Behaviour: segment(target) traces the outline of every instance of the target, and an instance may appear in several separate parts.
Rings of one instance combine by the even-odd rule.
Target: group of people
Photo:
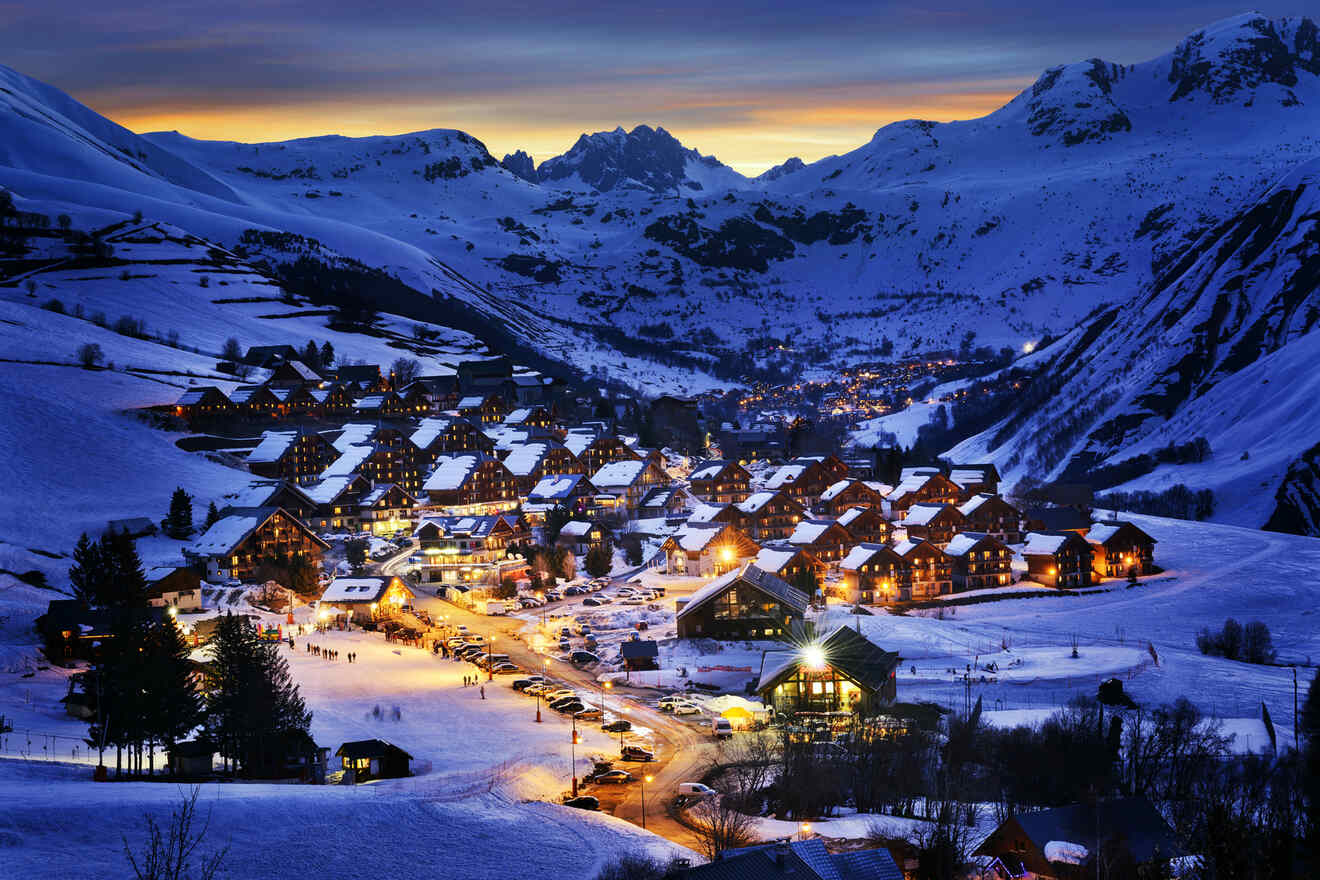
[[[463,687],[479,687],[480,691],[480,696],[482,700],[486,699],[485,695],[484,684],[481,684],[479,680],[479,676],[473,675],[465,675],[463,678]]]
[[[337,650],[325,648],[308,643],[304,643],[306,651],[314,656],[334,661],[338,660],[341,652]],[[346,652],[345,656],[348,663],[356,662],[357,656],[356,652]],[[293,645],[292,639],[290,640],[291,648]]]

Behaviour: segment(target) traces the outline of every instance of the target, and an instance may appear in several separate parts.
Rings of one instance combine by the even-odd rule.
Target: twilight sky
[[[684,0],[655,4],[593,0],[395,0],[391,4],[350,0],[231,0],[227,3],[180,0],[159,4],[112,0],[79,0],[69,3],[0,0],[0,61],[63,90],[137,132],[173,128],[198,138],[261,141],[324,134],[390,134],[436,127],[460,128],[483,140],[495,156],[523,147],[539,161],[566,150],[580,133],[643,123],[665,126],[683,142],[752,174],[795,154],[808,161],[857,147],[885,123],[911,117],[945,120],[983,115],[1007,101],[1048,66],[1094,57],[1131,64],[1170,50],[1186,33],[1252,7],[1218,0],[1114,0],[1086,5],[1048,0],[953,2],[946,0],[837,0],[831,4]],[[1254,7],[1269,15],[1300,14],[1307,3],[1263,1]]]

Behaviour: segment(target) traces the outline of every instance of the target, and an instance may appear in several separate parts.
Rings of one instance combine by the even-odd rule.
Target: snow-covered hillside
[[[1320,374],[1315,368],[1320,349],[1320,162],[1314,160],[1291,174],[1241,214],[1207,232],[1135,300],[1102,312],[1084,331],[1060,341],[1035,383],[1050,393],[1029,393],[1002,422],[950,451],[955,460],[994,460],[1011,482],[1022,476],[1088,482],[1101,488],[1164,490],[1175,484],[1216,492],[1215,520],[1315,534],[1320,499],[1315,492],[1315,446],[1320,437]],[[1160,450],[1205,437],[1211,453],[1201,461],[1161,461]]]

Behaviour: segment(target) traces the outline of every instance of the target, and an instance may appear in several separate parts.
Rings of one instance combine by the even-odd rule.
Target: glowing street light
[[[642,820],[641,824],[643,829],[646,829],[646,813],[645,790],[645,785],[653,781],[654,777],[648,774],[642,777],[641,794]]]
[[[802,652],[804,664],[810,669],[816,671],[824,670],[826,666],[826,658],[824,650],[822,646],[818,644],[812,644],[805,647]]]
[[[811,827],[809,822],[803,822],[800,826],[800,832],[803,839],[806,839],[807,835],[810,833]]]

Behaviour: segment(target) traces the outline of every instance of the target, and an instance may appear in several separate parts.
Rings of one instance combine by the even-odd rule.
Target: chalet
[[[733,504],[745,500],[750,494],[750,474],[737,462],[721,460],[710,460],[698,464],[689,475],[689,483],[692,494],[703,501],[714,504]]]
[[[261,368],[269,368],[274,367],[286,361],[298,360],[299,352],[292,345],[268,345],[266,346],[253,346],[249,348],[243,358],[244,363]]]
[[[479,452],[491,455],[496,447],[493,441],[468,420],[455,417],[424,418],[410,438],[413,444],[423,451],[432,462],[441,456],[464,452]]]
[[[782,490],[756,492],[734,506],[741,516],[741,527],[756,540],[761,541],[787,539],[806,516],[806,510],[803,505]]]
[[[503,462],[515,479],[520,495],[527,495],[543,477],[582,473],[582,467],[576,457],[563,445],[548,441],[522,444],[514,447],[504,456]]]
[[[457,380],[460,388],[469,388],[481,380],[510,378],[513,374],[512,361],[506,356],[501,355],[489,358],[462,361],[456,367]]]
[[[190,422],[202,422],[232,414],[234,408],[232,402],[219,388],[212,386],[202,386],[187,389],[176,402],[174,409],[176,415]]]
[[[627,673],[634,671],[654,670],[659,669],[659,658],[658,643],[653,640],[632,639],[623,641],[620,645],[620,658]]]
[[[719,447],[724,456],[741,464],[759,460],[772,460],[782,455],[786,444],[785,434],[781,428],[758,427],[743,429],[735,428],[727,424],[719,432]]]
[[[274,389],[281,400],[283,413],[290,416],[317,414],[324,413],[325,408],[322,404],[323,397],[313,392],[322,390],[309,385],[301,385],[288,388]]]
[[[845,713],[866,716],[875,715],[894,702],[896,695],[896,671],[900,661],[899,653],[884,651],[861,634],[846,626],[840,626],[817,643],[785,652],[767,652],[763,657],[761,674],[755,689],[761,699],[783,717]]]
[[[392,391],[384,391],[367,394],[355,401],[353,407],[354,413],[360,417],[383,419],[400,418],[412,414],[409,407],[399,395]]]
[[[529,407],[521,407],[513,410],[504,417],[503,423],[507,425],[538,429],[549,431],[556,427],[557,421],[552,412],[543,406],[537,405]]]
[[[642,499],[650,488],[668,483],[668,477],[662,469],[651,463],[636,459],[617,461],[604,465],[591,476],[591,481],[601,492],[615,495],[619,500],[622,511],[630,518],[634,518]]]
[[[1135,877],[1150,871],[1150,876],[1171,876],[1169,863],[1186,855],[1173,830],[1154,807],[1144,797],[1128,797],[1019,813],[1006,820],[980,844],[975,853],[990,860],[994,876],[1046,880],[1083,880],[1096,874],[1089,864],[1091,852],[1099,842],[1118,864],[1131,863],[1136,870]]]
[[[848,530],[855,542],[888,543],[891,536],[891,527],[879,508],[871,507],[853,507],[840,512],[836,521]]]
[[[1004,586],[1012,584],[1012,550],[998,538],[983,533],[963,532],[954,537],[944,549],[952,562],[953,590],[959,592]]]
[[[161,607],[179,612],[200,612],[203,608],[200,576],[192,568],[170,566],[148,569],[146,573],[147,589],[146,593],[150,606]]]
[[[581,435],[565,437],[565,445],[577,456],[583,467],[584,472],[594,474],[607,465],[613,463],[639,460],[641,456],[617,436],[602,434],[582,445],[580,450],[573,447],[580,444]]]
[[[414,383],[405,388],[395,392],[402,403],[405,413],[409,416],[425,416],[433,410],[430,398],[424,388]]]
[[[328,584],[317,603],[318,612],[324,610],[346,615],[349,620],[368,620],[391,616],[412,605],[416,596],[399,577],[337,577]]]
[[[678,638],[709,638],[726,640],[769,639],[783,638],[800,628],[809,599],[807,595],[776,576],[748,563],[730,571],[694,592],[678,611],[676,618]]]
[[[47,611],[34,621],[35,628],[42,637],[47,658],[56,663],[63,663],[69,660],[94,660],[102,647],[130,622],[140,622],[150,626],[161,624],[165,619],[164,607],[91,609],[74,599],[49,600]]]
[[[905,559],[883,544],[861,543],[852,548],[841,562],[843,598],[852,603],[869,605],[888,604],[900,600],[904,586],[908,581],[909,565]]]
[[[421,376],[398,390],[407,399],[417,399],[418,395],[427,402],[426,412],[435,413],[455,408],[461,397],[458,391],[458,384],[456,375]]]
[[[488,394],[483,396],[479,395],[468,396],[461,399],[458,404],[457,409],[459,416],[479,425],[493,425],[502,421],[507,411],[504,401],[498,394]]]
[[[231,411],[249,420],[259,420],[265,418],[278,418],[282,413],[283,402],[269,387],[261,385],[240,386],[231,391],[229,397],[233,407]]]
[[[475,515],[501,513],[515,508],[518,503],[518,492],[515,478],[499,459],[481,454],[461,454],[440,458],[422,487],[429,497],[429,506],[443,508],[454,515],[471,514]]]
[[[536,484],[528,494],[524,509],[530,514],[534,512],[542,514],[556,507],[561,507],[573,514],[583,514],[594,508],[594,499],[599,493],[595,486],[582,474],[566,474],[561,476],[545,477]]]
[[[378,739],[346,742],[335,753],[340,759],[346,778],[355,783],[378,779],[410,777],[412,756],[396,746]]]
[[[771,573],[800,588],[805,584],[819,584],[826,574],[827,565],[807,550],[798,547],[768,546],[762,549],[753,561],[757,568]]]
[[[290,359],[280,362],[272,367],[271,373],[264,383],[269,386],[293,388],[309,384],[318,385],[322,380],[320,375],[300,360]]]
[[[367,443],[350,446],[320,474],[322,480],[359,474],[374,484],[395,483],[409,493],[421,490],[421,469],[411,447],[403,447],[373,440]]]
[[[1072,531],[1054,532],[1032,532],[1027,534],[1025,544],[1021,552],[1027,563],[1029,579],[1044,585],[1065,588],[1086,587],[1092,584],[1092,548],[1085,538]]]
[[[884,496],[876,485],[855,479],[844,479],[836,482],[828,487],[820,496],[820,508],[822,512],[836,517],[843,511],[851,507],[858,507],[882,509],[884,501]]]
[[[1008,544],[1017,544],[1022,542],[1022,514],[999,495],[980,493],[963,502],[958,508],[966,520],[966,529],[991,535]]]
[[[300,430],[288,431],[264,431],[260,443],[247,455],[246,462],[249,471],[253,474],[271,479],[281,479],[297,484],[307,483],[316,479],[338,455],[334,446],[319,433]]]
[[[259,566],[267,559],[302,559],[314,569],[319,567],[321,555],[330,547],[296,517],[281,508],[228,508],[226,513],[201,535],[191,548],[185,549],[185,555],[205,565],[208,580],[225,579],[250,580]]]
[[[228,506],[237,507],[280,507],[305,521],[310,521],[317,509],[317,504],[302,488],[285,480],[253,480],[246,487],[235,494],[234,499]]]
[[[555,541],[556,546],[565,547],[576,555],[583,555],[591,550],[605,545],[608,538],[608,532],[601,524],[580,520],[572,520],[562,527]]]
[[[637,515],[639,519],[669,519],[682,516],[693,506],[694,500],[684,488],[673,486],[655,486],[648,490],[638,504]]]
[[[933,473],[914,473],[904,478],[885,499],[886,512],[891,520],[904,518],[911,505],[921,503],[946,504],[957,504],[962,494],[961,489],[941,473],[937,471]]]
[[[724,850],[719,859],[710,863],[687,869],[682,873],[683,880],[766,880],[770,878],[791,877],[795,880],[903,880],[904,875],[887,848],[878,848],[832,853],[828,851],[822,838],[811,838],[804,840],[783,840]]]
[[[1073,506],[1047,506],[1027,509],[1024,513],[1025,530],[1031,532],[1058,532],[1069,531],[1085,537],[1092,524],[1091,512],[1088,508]]]
[[[507,579],[517,579],[526,573],[526,561],[512,552],[513,547],[529,540],[529,527],[522,517],[508,514],[477,516],[429,517],[422,520],[412,534],[418,539],[419,550],[410,560],[417,565],[421,580],[425,582],[471,586],[476,585],[495,586]]]
[[[805,519],[798,523],[788,539],[789,545],[809,551],[815,557],[826,563],[837,563],[844,557],[846,547],[852,545],[853,539],[847,529],[830,519]]]
[[[1085,536],[1093,551],[1092,570],[1097,578],[1112,578],[1125,577],[1134,571],[1138,576],[1154,572],[1153,553],[1155,540],[1130,522],[1122,521],[1105,521],[1093,523]]]
[[[324,531],[358,531],[359,502],[372,488],[369,480],[359,474],[329,477],[304,488],[303,492],[315,505],[315,511],[307,520],[312,527]]]
[[[952,593],[952,580],[951,561],[944,551],[934,544],[925,540],[910,538],[895,545],[893,551],[907,563],[906,580],[900,584],[899,599],[917,601]]]
[[[697,504],[689,514],[687,521],[691,523],[719,523],[731,525],[750,535],[745,517],[735,504]]]
[[[416,498],[395,483],[379,483],[358,500],[358,524],[362,532],[380,536],[406,532],[411,529],[411,516],[418,503]]]
[[[720,575],[755,557],[760,549],[759,545],[733,526],[717,523],[687,523],[665,541],[661,548],[666,557],[668,574],[707,577]]]
[[[797,458],[774,471],[766,481],[764,489],[772,491],[782,490],[800,504],[806,506],[819,497],[831,486],[844,477],[833,465],[835,461],[845,474],[847,468],[836,458],[830,456]]]
[[[997,494],[999,490],[1000,476],[994,464],[969,464],[952,466],[948,478],[963,490],[963,500],[982,493],[993,495]]]
[[[550,403],[555,396],[562,393],[568,385],[562,378],[533,372],[533,373],[516,374],[512,378],[516,400],[519,405],[526,405],[539,403],[544,404]]]
[[[957,507],[946,503],[920,503],[910,506],[902,523],[909,537],[924,539],[942,548],[946,546],[953,537],[965,527],[965,519]]]
[[[190,740],[171,744],[166,747],[169,771],[172,776],[186,778],[197,778],[211,775],[213,771],[213,762],[216,749],[215,745],[205,740]]]

